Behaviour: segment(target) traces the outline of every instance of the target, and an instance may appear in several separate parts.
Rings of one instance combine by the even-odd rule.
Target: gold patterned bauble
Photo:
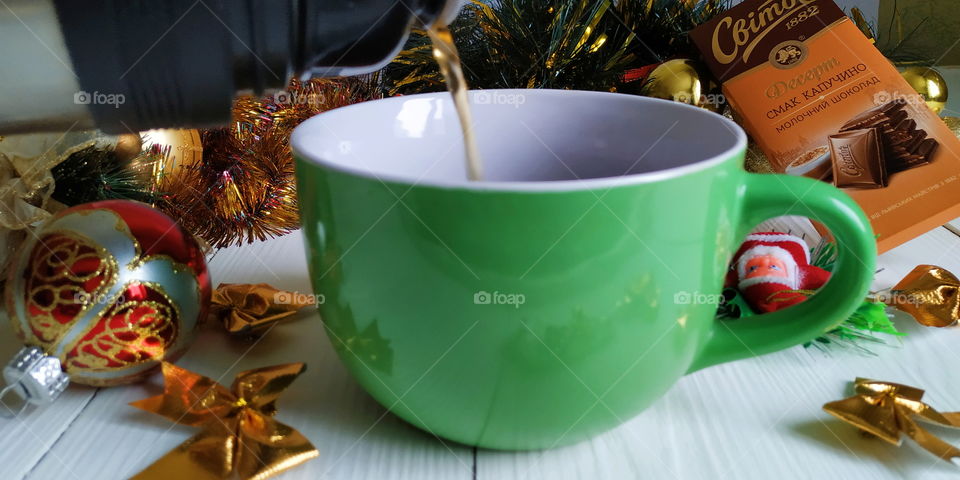
[[[45,356],[54,357],[71,382],[95,386],[107,386],[131,382],[150,374],[164,360],[173,360],[183,353],[192,340],[195,328],[205,316],[209,306],[211,292],[209,276],[203,254],[192,237],[164,214],[142,203],[122,200],[109,200],[83,204],[61,211],[35,232],[12,264],[6,288],[6,306],[13,329],[25,345],[39,348]]]
[[[718,82],[714,81],[702,64],[688,59],[673,59],[665,62],[658,66],[652,71],[641,89],[641,94],[649,97],[665,99],[681,102],[707,109],[716,113],[722,112],[724,105],[723,96]]]
[[[948,89],[946,81],[938,71],[932,68],[926,67],[910,67],[901,72],[904,79],[922,96],[929,107],[933,112],[939,115],[943,110],[948,99]]]

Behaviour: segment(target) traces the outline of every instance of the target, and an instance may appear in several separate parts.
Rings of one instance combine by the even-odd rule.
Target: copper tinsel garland
[[[160,179],[159,191],[164,193],[162,209],[189,230],[217,248],[286,234],[299,226],[294,174],[294,163],[289,144],[289,136],[294,128],[309,117],[331,109],[379,97],[375,79],[367,76],[335,79],[292,80],[286,90],[265,98],[241,97],[234,102],[232,127],[202,130],[203,161],[193,165],[185,165]]]
[[[201,136],[204,142],[204,162],[182,167],[174,174],[161,178],[159,190],[164,193],[163,209],[189,231],[201,237],[217,248],[285,234],[298,227],[298,222],[293,165],[286,137],[270,132],[256,138],[220,129],[204,131]]]

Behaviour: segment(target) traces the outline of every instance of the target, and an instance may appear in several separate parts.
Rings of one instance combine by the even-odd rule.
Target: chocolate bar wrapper
[[[854,199],[866,213],[878,238],[878,249],[883,252],[960,216],[960,142],[889,62],[832,0],[746,0],[695,29],[691,36],[712,72],[723,84],[724,94],[777,172],[808,176],[835,183]],[[837,165],[836,149],[855,137],[863,171]],[[869,152],[880,151],[876,157],[860,148],[870,144]]]

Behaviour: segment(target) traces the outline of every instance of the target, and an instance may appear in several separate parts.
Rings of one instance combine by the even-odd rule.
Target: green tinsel
[[[55,180],[55,188],[52,198],[68,206],[76,205],[93,201],[112,199],[122,199],[153,203],[155,196],[153,188],[141,175],[129,168],[127,162],[121,161],[112,149],[99,149],[95,147],[89,147],[75,153],[51,170]]]
[[[905,335],[898,331],[886,313],[886,304],[879,302],[865,301],[855,312],[838,326],[805,345],[805,347],[813,346],[824,351],[831,346],[850,348],[864,354],[873,355],[875,354],[863,345],[868,344],[887,345],[886,340],[874,334],[881,333],[888,335],[899,336]]]
[[[686,34],[689,30],[708,20],[728,6],[726,0],[679,1],[675,0],[586,0],[563,2],[540,0],[501,0],[488,5],[477,2],[467,6],[450,27],[459,51],[467,81],[471,88],[549,88],[591,90],[615,90],[623,84],[623,75],[628,70],[658,63],[675,56],[694,57],[698,54]],[[425,33],[414,31],[400,55],[384,70],[384,84],[388,95],[406,94],[445,90],[445,86],[432,55],[432,45]]]
[[[881,302],[876,302],[868,299],[849,317],[835,328],[805,345],[806,347],[813,346],[823,350],[830,346],[835,346],[851,348],[865,354],[873,355],[872,351],[862,345],[869,343],[883,345],[887,342],[875,334],[879,333],[895,336],[902,336],[886,313],[886,305]],[[811,250],[811,265],[833,272],[838,254],[836,243],[824,240]]]

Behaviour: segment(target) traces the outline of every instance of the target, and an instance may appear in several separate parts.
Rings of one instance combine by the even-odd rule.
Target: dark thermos
[[[130,133],[161,127],[196,127],[227,123],[233,99],[238,93],[266,94],[283,88],[291,77],[354,75],[376,71],[396,55],[413,25],[428,26],[437,21],[450,22],[464,0],[7,0],[0,12],[0,134],[24,132],[98,128],[108,133]]]

